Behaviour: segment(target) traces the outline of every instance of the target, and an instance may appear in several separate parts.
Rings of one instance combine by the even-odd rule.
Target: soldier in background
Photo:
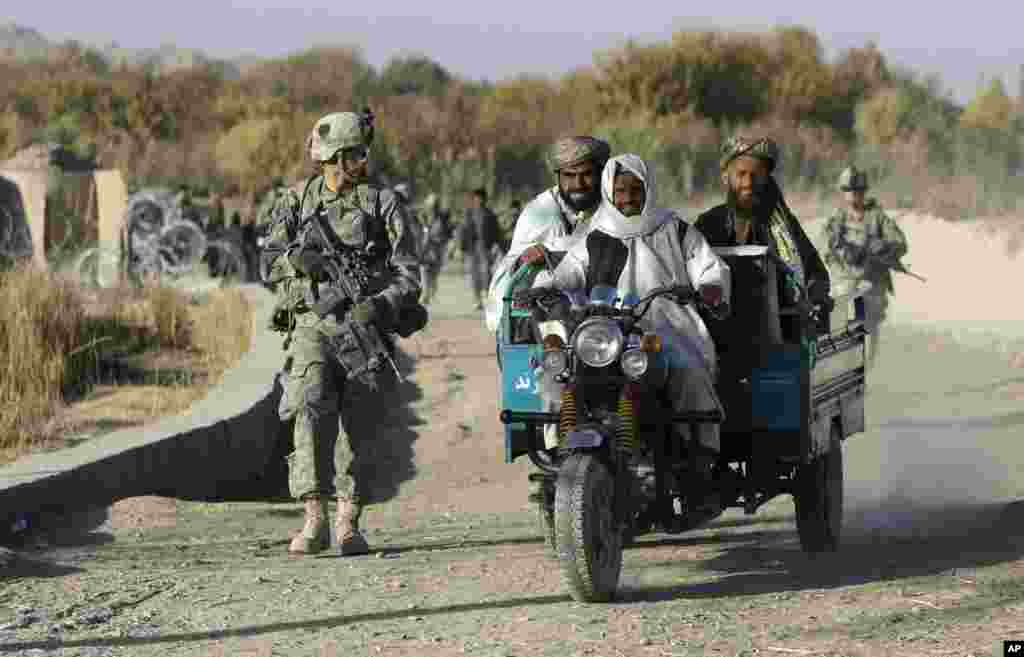
[[[833,268],[846,285],[854,287],[861,281],[869,282],[872,286],[865,296],[865,305],[867,328],[871,336],[868,357],[869,364],[873,364],[878,352],[880,324],[886,319],[889,295],[894,293],[891,270],[909,273],[900,261],[909,251],[905,235],[894,220],[889,217],[874,198],[865,198],[869,187],[866,173],[851,165],[841,172],[837,185],[844,198],[844,203],[834,211],[824,226],[822,243],[827,244],[825,263]]]
[[[445,261],[449,242],[452,238],[453,232],[450,220],[450,212],[446,209],[440,207],[440,203],[436,194],[431,192],[426,199],[424,205],[424,211],[421,221],[423,236],[420,257],[421,279],[423,287],[423,302],[426,306],[431,302],[436,294],[438,278]]]

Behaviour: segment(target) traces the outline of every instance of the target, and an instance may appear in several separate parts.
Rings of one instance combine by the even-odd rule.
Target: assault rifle
[[[893,269],[894,270],[916,279],[922,282],[926,282],[925,278],[919,275],[914,273],[906,268],[901,262],[897,262]]]
[[[318,241],[325,259],[325,270],[329,280],[328,284],[318,289],[319,299],[310,305],[311,310],[321,319],[332,312],[340,319],[343,313],[364,299],[369,277],[365,264],[360,255],[345,247],[336,248],[322,223],[323,217],[316,213],[311,219],[319,234]],[[401,383],[404,379],[392,356],[392,344],[388,337],[374,324],[365,325],[360,322],[349,319],[342,322],[343,333],[331,341],[339,361],[347,368],[348,378],[360,378],[372,388],[376,388],[375,374],[386,364],[390,365]]]

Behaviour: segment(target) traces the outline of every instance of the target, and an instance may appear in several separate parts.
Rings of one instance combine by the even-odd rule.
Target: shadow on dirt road
[[[414,443],[418,436],[416,428],[426,423],[413,411],[413,405],[423,397],[423,391],[412,378],[415,367],[415,360],[403,350],[397,350],[396,361],[406,380],[399,382],[389,371],[380,377],[380,390],[373,391],[361,386],[350,385],[344,401],[345,429],[360,443],[356,476],[364,486],[369,503],[384,503],[396,497],[401,484],[416,477],[417,472],[414,460]]]
[[[812,589],[832,589],[874,582],[957,573],[1014,561],[1024,556],[1024,501],[1004,504],[949,506],[938,508],[904,508],[895,519],[900,524],[899,531],[870,530],[861,525],[863,520],[879,513],[896,513],[890,509],[857,508],[848,518],[840,551],[811,558],[801,552],[793,528],[720,535],[711,538],[689,537],[640,543],[637,549],[714,544],[720,546],[713,557],[696,565],[697,569],[720,576],[712,580],[666,587],[644,587],[644,570],[659,568],[660,564],[630,568],[621,600],[630,602],[746,596]],[[627,585],[630,579],[638,580],[639,584]]]
[[[301,621],[250,625],[218,631],[167,634],[149,637],[125,637],[88,639],[64,641],[32,641],[3,643],[4,651],[48,650],[54,651],[66,648],[95,647],[131,647],[144,645],[209,641],[259,636],[265,634],[294,631],[320,631],[349,625],[379,621],[396,620],[527,607],[537,607],[564,603],[569,601],[569,595],[548,595],[524,597],[488,602],[457,604],[431,608],[373,612],[361,614],[332,616]]]

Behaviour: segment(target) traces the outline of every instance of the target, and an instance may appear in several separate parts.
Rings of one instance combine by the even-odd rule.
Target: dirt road
[[[1018,426],[1024,421],[1024,376],[1003,356],[963,349],[926,334],[890,328],[883,346],[884,362],[870,377],[868,432],[850,439],[846,448],[849,505],[844,546],[840,553],[809,562],[796,543],[790,497],[778,498],[753,517],[732,511],[705,530],[679,536],[649,536],[625,553],[621,600],[611,605],[579,605],[567,599],[526,502],[526,463],[505,464],[497,415],[497,381],[493,341],[475,313],[465,311],[462,278],[445,277],[429,331],[403,345],[417,361],[398,405],[377,409],[375,447],[392,465],[365,520],[374,553],[363,557],[290,557],[285,553],[289,533],[302,524],[296,504],[196,504],[157,498],[127,499],[110,509],[80,515],[44,549],[9,554],[0,571],[0,653],[57,656],[399,655],[558,656],[774,655],[857,656],[1002,655],[1002,638],[1024,638],[1024,503],[1015,503],[1024,466]]]

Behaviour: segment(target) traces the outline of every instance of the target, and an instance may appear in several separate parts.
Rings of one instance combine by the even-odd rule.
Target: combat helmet
[[[307,150],[314,161],[321,162],[329,160],[340,150],[358,146],[370,146],[373,139],[373,114],[365,111],[361,114],[350,112],[341,112],[328,114],[317,121],[307,140]]]
[[[854,166],[849,166],[842,171],[838,179],[838,187],[840,191],[864,191],[868,189],[868,186],[866,173],[858,169]]]

